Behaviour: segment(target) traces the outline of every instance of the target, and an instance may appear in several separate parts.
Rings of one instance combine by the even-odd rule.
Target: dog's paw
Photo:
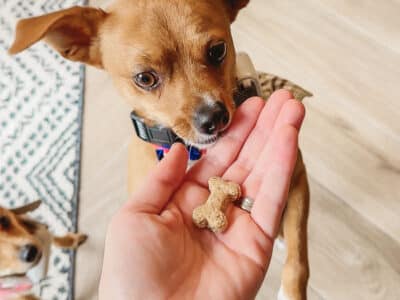
[[[286,295],[284,291],[283,286],[280,286],[279,292],[278,293],[277,300],[292,300],[290,299],[286,296]]]
[[[278,290],[277,300],[306,300],[307,298],[307,297],[300,294],[292,294],[288,295],[285,291],[282,285],[281,284],[279,291]]]
[[[275,244],[278,250],[279,249],[281,251],[285,251],[286,249],[286,244],[283,238],[279,237],[275,239]]]

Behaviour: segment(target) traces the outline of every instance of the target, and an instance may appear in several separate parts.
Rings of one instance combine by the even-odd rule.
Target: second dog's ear
[[[103,10],[94,8],[76,6],[71,8],[40,16],[21,20],[17,24],[15,40],[9,51],[10,54],[15,54],[20,52],[29,47],[38,41],[43,39],[52,46],[64,57],[74,61],[78,61],[101,67],[101,62],[100,51],[97,37],[100,27],[107,15]]]
[[[244,8],[249,2],[251,0],[225,0],[228,6],[230,17],[231,22],[233,22],[235,20],[240,9]]]
[[[29,203],[23,206],[12,209],[10,211],[18,215],[23,214],[36,210],[41,204],[41,200],[38,200],[31,203]]]

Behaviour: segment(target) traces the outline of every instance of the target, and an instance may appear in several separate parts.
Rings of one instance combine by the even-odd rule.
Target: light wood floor
[[[309,289],[309,299],[400,299],[400,36],[400,0],[377,0],[253,0],[248,8],[244,10],[233,27],[234,38],[238,49],[249,53],[259,70],[280,74],[314,92],[315,97],[306,101],[307,115],[300,141],[311,182],[311,213],[309,227],[311,277]],[[119,98],[106,74],[88,67],[85,104],[80,213],[80,230],[90,234],[89,242],[79,251],[77,263],[76,300],[95,299],[102,258],[103,240],[110,217],[127,198],[126,185],[127,146],[133,132],[128,116],[130,111]],[[279,286],[281,268],[285,253],[276,249],[269,274],[259,294],[259,299],[274,299]],[[96,0],[92,4],[103,5],[106,1]]]

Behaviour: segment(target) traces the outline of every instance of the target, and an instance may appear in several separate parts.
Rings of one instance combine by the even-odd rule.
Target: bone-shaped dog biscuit
[[[226,181],[218,177],[211,177],[208,182],[210,193],[208,200],[202,205],[194,209],[192,216],[193,221],[198,228],[208,228],[214,232],[221,232],[225,230],[228,224],[228,222],[225,213],[229,203],[235,201],[240,197],[241,193],[240,187],[237,183]]]

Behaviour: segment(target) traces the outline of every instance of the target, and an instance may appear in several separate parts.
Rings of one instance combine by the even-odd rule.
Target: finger
[[[142,212],[146,213],[159,214],[166,205],[175,191],[180,185],[185,174],[187,165],[188,155],[187,151],[184,145],[177,143],[175,143],[163,160],[154,168],[140,188],[133,196],[131,200],[127,203],[125,207],[136,212]]]
[[[243,187],[243,194],[250,197],[254,199],[258,192],[261,182],[263,178],[262,174],[265,172],[265,166],[268,166],[268,162],[271,150],[271,146],[273,141],[269,141],[264,146],[262,153],[257,160],[254,167],[247,178],[244,180]],[[277,119],[273,130],[275,131],[286,125],[292,126],[298,130],[299,130],[305,115],[305,110],[303,104],[296,100],[292,99],[287,101],[284,103]]]
[[[234,163],[225,173],[223,177],[228,180],[231,180],[237,182],[243,182],[250,172],[258,158],[265,145],[267,140],[270,135],[280,112],[284,104],[290,99],[292,99],[292,94],[285,90],[280,90],[272,94],[260,115],[255,127],[252,131]]]
[[[218,239],[222,241],[226,246],[238,253],[250,258],[264,269],[267,268],[272,253],[273,243],[274,240],[270,237],[266,235],[260,227],[254,223],[254,221],[249,213],[235,206],[231,206],[230,209],[229,214],[227,214],[229,225],[226,231],[221,234],[217,235]],[[246,248],[242,246],[246,244]]]
[[[275,133],[278,129],[282,129],[283,126],[292,126],[298,130],[304,117],[304,108],[297,100],[289,100],[284,103],[279,113],[273,129],[273,135],[268,142],[264,148],[251,173],[242,185],[242,191],[244,195],[249,196],[253,199],[260,201],[256,196],[259,191],[266,169],[272,161],[276,161],[276,159],[271,159],[271,155],[275,150],[275,155],[282,155],[285,165],[287,160],[286,148],[282,153],[280,149],[272,148],[271,145],[275,145],[276,137],[280,137],[280,132]],[[266,226],[257,226],[257,228],[267,234],[260,235],[258,231],[253,229],[253,234],[249,234],[250,231],[244,229],[246,224],[247,216],[251,216],[245,211],[234,206],[228,211],[229,219],[232,223],[226,232],[226,236],[223,237],[225,243],[229,243],[233,245],[242,245],[244,236],[242,232],[246,232],[246,238],[252,239],[257,241],[256,253],[260,248],[263,253],[267,252],[271,249],[272,242],[275,237],[272,233],[275,230],[265,231]],[[256,255],[255,258],[258,258],[259,262],[262,266],[263,260],[267,257],[264,255]],[[255,206],[252,211],[258,212],[259,207]],[[254,251],[255,249],[249,247],[248,251]],[[281,144],[286,147],[285,141]],[[253,183],[258,186],[252,187]],[[239,253],[244,250],[238,249]],[[251,220],[254,226],[254,219]],[[240,222],[245,223],[239,225]],[[275,178],[270,179],[275,181]]]
[[[209,149],[206,156],[195,165],[189,172],[187,178],[198,183],[203,186],[207,186],[207,182],[210,176],[219,176],[224,173],[224,172],[236,157],[245,141],[255,125],[258,117],[264,106],[265,101],[262,99],[257,97],[255,98],[251,98],[241,105],[236,113],[229,129],[218,141],[213,147]]]
[[[290,184],[297,157],[298,147],[298,129],[290,125],[284,125],[273,132],[269,145],[265,154],[267,158],[262,160],[262,166],[256,171],[265,170],[261,173],[258,173],[261,179],[259,187],[251,213],[253,219],[262,229],[268,237],[275,238],[278,232],[281,218],[283,210],[286,205],[287,197]]]

